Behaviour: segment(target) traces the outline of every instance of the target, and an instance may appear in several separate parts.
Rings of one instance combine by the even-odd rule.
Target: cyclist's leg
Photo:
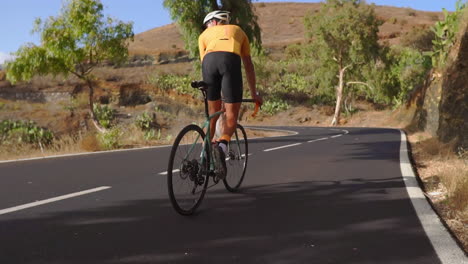
[[[222,104],[221,100],[217,100],[215,101],[208,101],[208,107],[210,116],[211,115],[221,110],[221,106]],[[210,141],[213,141],[213,138],[215,133],[216,125],[216,121],[218,120],[219,116],[219,115],[210,120]]]
[[[226,120],[222,137],[220,138],[228,142],[234,133],[236,129],[239,112],[241,106],[243,89],[243,85],[241,67],[241,61],[239,56],[233,53],[229,53],[231,54],[226,54],[225,62],[222,68],[222,92],[224,96],[225,100],[226,116]]]
[[[226,117],[226,121],[224,125],[224,128],[222,132],[223,136],[225,135],[229,137],[229,139],[231,138],[235,131],[237,126],[237,122],[241,105],[241,103],[225,103],[226,113],[225,112]]]
[[[207,84],[207,91],[208,109],[210,116],[216,112],[221,110],[221,94],[222,80],[222,76],[219,71],[219,58],[221,55],[217,52],[213,52],[207,54],[204,58],[202,64],[202,73],[204,82]],[[210,120],[210,141],[212,141],[214,134],[216,126],[216,122],[219,116],[218,116]]]

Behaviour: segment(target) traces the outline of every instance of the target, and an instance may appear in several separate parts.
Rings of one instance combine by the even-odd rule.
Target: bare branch
[[[358,84],[366,86],[372,91],[374,91],[374,88],[370,85],[368,83],[362,82],[358,82],[354,81],[356,82],[347,82],[347,85],[356,84]]]
[[[347,68],[354,66],[352,65],[354,64],[350,64],[346,66],[340,71],[344,72],[348,69]]]

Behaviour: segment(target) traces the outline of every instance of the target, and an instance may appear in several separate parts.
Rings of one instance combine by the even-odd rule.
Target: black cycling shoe
[[[225,154],[221,147],[217,144],[213,146],[213,152],[215,163],[216,165],[217,163],[217,175],[218,179],[224,179],[226,176],[227,173],[226,162],[225,158],[226,160]]]

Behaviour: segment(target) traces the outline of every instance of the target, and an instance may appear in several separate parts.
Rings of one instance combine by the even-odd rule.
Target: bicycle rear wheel
[[[228,191],[232,192],[236,192],[239,188],[244,178],[247,166],[248,158],[248,145],[247,136],[244,128],[239,124],[238,124],[235,132],[229,144],[228,154],[226,155],[227,159],[226,158],[227,175],[223,181],[225,186]]]
[[[170,156],[167,173],[169,197],[174,208],[177,212],[183,215],[189,215],[193,214],[201,202],[205,194],[208,182],[208,154],[202,159],[202,153],[204,150],[204,143],[205,134],[199,126],[193,125],[188,125],[178,135],[174,142]]]

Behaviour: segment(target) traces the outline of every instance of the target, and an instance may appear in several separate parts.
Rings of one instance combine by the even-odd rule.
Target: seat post
[[[206,119],[210,118],[209,117],[208,101],[207,98],[206,90],[202,89],[203,97],[204,98],[205,112]]]

